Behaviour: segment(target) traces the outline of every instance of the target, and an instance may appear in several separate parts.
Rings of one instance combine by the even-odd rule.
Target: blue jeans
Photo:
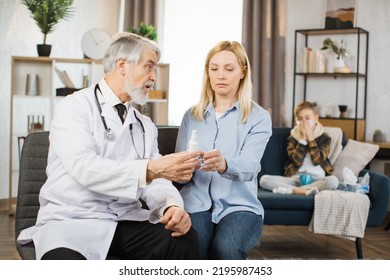
[[[211,212],[208,211],[190,214],[192,225],[198,233],[200,259],[221,259],[242,260],[247,258],[247,254],[257,243],[260,239],[262,233],[263,221],[262,217],[251,212],[243,211],[233,212],[222,218],[218,224],[213,223],[211,220]]]

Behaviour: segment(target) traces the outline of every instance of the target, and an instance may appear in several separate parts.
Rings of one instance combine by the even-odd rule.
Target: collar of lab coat
[[[117,96],[112,90],[107,83],[104,78],[99,82],[99,87],[101,91],[100,96],[98,93],[98,98],[102,111],[101,115],[105,118],[109,119],[121,125],[121,122],[116,111],[115,112],[114,106],[119,103],[121,103],[120,99]],[[137,122],[132,111],[133,109],[131,105],[129,106],[129,102],[123,103],[126,107],[128,112],[127,113],[126,118],[124,125],[128,125],[128,124]],[[128,115],[132,115],[129,118]]]
[[[103,96],[98,94],[98,100],[102,110],[101,115],[101,116],[114,122],[121,126],[122,126],[122,124],[119,118],[117,113],[112,106],[110,106]],[[123,127],[127,127],[129,124],[134,123],[132,124],[138,123],[138,122],[134,115],[134,111],[136,111],[133,106],[130,105],[128,111]],[[141,119],[139,115],[137,116]]]

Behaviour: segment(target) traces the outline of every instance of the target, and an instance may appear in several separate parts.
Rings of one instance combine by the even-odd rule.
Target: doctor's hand
[[[192,177],[193,172],[200,167],[200,161],[197,157],[201,154],[198,152],[192,152],[184,151],[186,152],[175,153],[164,156],[160,158],[148,161],[146,178],[148,183],[157,178],[164,178],[173,181],[180,182],[184,182],[189,181]]]
[[[165,211],[164,215],[160,220],[161,223],[165,225],[165,229],[172,231],[171,237],[179,237],[186,234],[190,229],[191,227],[191,221],[188,213],[183,209],[177,206],[171,206]]]

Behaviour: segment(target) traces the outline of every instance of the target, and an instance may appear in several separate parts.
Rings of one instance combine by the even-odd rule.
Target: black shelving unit
[[[368,58],[369,36],[369,32],[359,27],[347,29],[311,29],[295,30],[294,58],[294,68],[293,91],[293,112],[295,107],[299,102],[307,100],[307,84],[309,79],[320,79],[333,77],[335,82],[339,82],[346,79],[355,79],[355,94],[350,98],[355,98],[354,107],[354,116],[351,118],[321,118],[321,122],[326,126],[337,126],[342,128],[346,134],[348,138],[364,141],[365,135],[366,108],[367,96],[367,80]],[[324,73],[308,72],[302,72],[298,67],[298,43],[303,46],[310,48],[310,38],[313,36],[319,36],[325,38],[333,35],[338,36],[345,35],[347,39],[355,35],[357,41],[356,48],[353,52],[356,56],[356,71],[348,73],[340,73],[328,72]],[[363,112],[359,112],[359,94],[363,94]],[[297,93],[297,88],[298,78],[302,85],[302,92]],[[359,92],[361,82],[363,82],[363,92]],[[294,114],[292,117],[292,126],[294,123]],[[362,62],[366,62],[364,66],[361,66]]]

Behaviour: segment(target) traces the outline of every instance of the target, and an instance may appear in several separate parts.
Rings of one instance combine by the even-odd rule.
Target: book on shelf
[[[73,83],[65,70],[60,70],[56,67],[55,66],[55,70],[58,76],[62,82],[65,86],[67,88],[75,88],[74,84]]]

